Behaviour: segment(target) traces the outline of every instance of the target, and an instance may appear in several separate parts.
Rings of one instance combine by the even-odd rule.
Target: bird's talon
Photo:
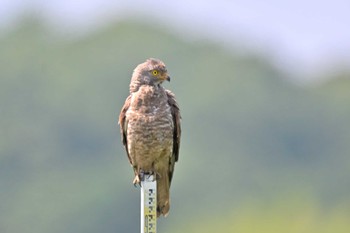
[[[138,175],[136,175],[133,181],[134,186],[137,187],[135,186],[139,185],[141,186],[140,177]]]

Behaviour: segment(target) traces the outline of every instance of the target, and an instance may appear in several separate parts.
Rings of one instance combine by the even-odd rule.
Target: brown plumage
[[[180,112],[174,94],[160,85],[166,80],[170,81],[165,65],[162,61],[151,58],[145,62],[137,66],[133,73],[130,84],[130,94],[127,98],[119,116],[119,123],[123,142],[129,161],[133,168],[135,175],[133,183],[140,184],[140,174],[145,173],[155,174],[157,181],[157,216],[163,215],[167,216],[170,205],[169,190],[174,170],[174,165],[177,160],[178,162],[181,131],[180,122]]]

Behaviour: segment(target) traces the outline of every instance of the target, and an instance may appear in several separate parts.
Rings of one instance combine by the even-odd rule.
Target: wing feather
[[[126,113],[130,106],[131,99],[131,95],[129,95],[126,100],[123,107],[122,108],[119,117],[118,123],[120,127],[120,131],[122,138],[122,142],[126,151],[130,164],[132,164],[132,162],[131,158],[129,154],[128,148],[127,137],[127,127],[128,123],[126,117]]]
[[[179,158],[179,153],[181,134],[181,124],[180,120],[181,120],[180,110],[174,94],[170,91],[166,89],[166,93],[168,98],[168,103],[171,109],[171,113],[173,118],[174,129],[173,134],[173,152],[172,156],[170,160],[169,179],[169,184],[171,183],[172,177],[173,175],[175,162],[177,162]]]

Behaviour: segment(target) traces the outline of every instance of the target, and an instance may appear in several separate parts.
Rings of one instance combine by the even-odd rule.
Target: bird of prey
[[[133,168],[135,177],[133,181],[134,185],[139,184],[144,174],[151,174],[155,175],[157,182],[157,216],[167,216],[170,208],[169,190],[174,171],[174,164],[178,161],[181,131],[180,120],[180,111],[174,94],[170,91],[165,89],[161,84],[165,81],[170,81],[165,64],[158,59],[150,58],[136,67],[133,72],[130,84],[130,94],[127,98],[119,116],[119,122],[121,133],[122,141],[126,151],[129,161]]]

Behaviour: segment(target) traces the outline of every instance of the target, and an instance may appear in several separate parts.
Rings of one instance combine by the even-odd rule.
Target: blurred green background
[[[112,23],[89,34],[69,39],[53,33],[36,17],[25,17],[10,29],[2,30],[0,37],[0,127],[0,233],[30,232],[37,233],[139,232],[139,189],[132,186],[133,173],[120,141],[117,117],[127,95],[132,69],[149,57],[160,58],[165,62],[173,81],[164,85],[175,93],[181,108],[183,133],[180,153],[171,190],[171,209],[169,217],[158,220],[158,231],[171,233],[186,232],[235,232],[239,233],[286,232],[297,233],[350,232],[350,71],[341,68],[321,83],[304,85],[291,82],[293,75],[278,69],[267,56],[259,53],[229,51],[216,43],[205,40],[189,41],[159,26],[146,24],[130,18]]]

